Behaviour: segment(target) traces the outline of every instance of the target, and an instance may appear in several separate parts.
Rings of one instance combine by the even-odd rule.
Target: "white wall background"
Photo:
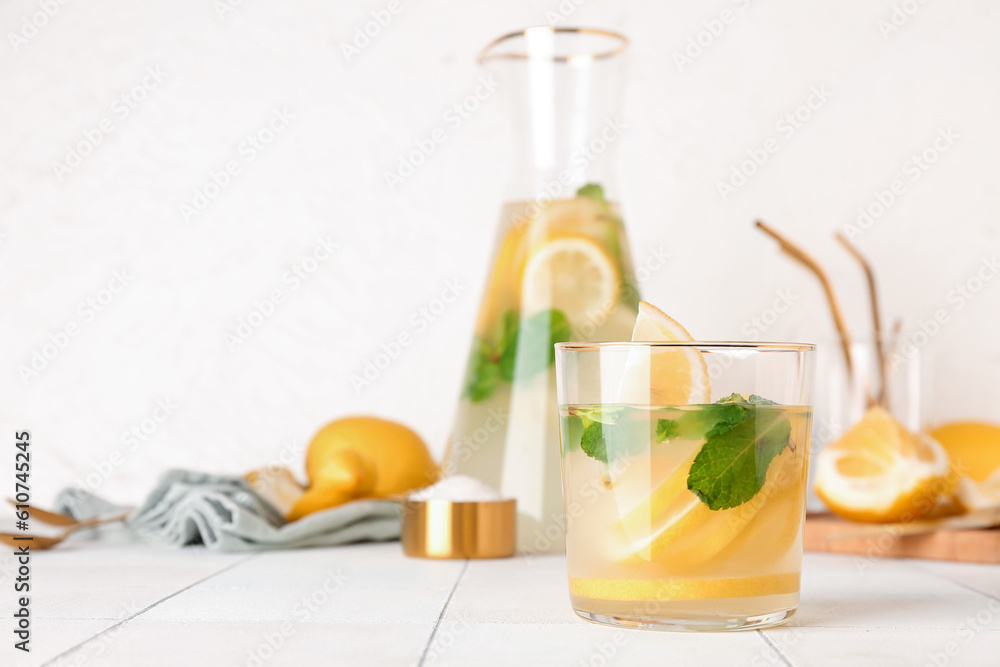
[[[673,258],[644,284],[644,294],[705,339],[745,338],[744,323],[764,312],[782,288],[800,297],[761,338],[805,340],[828,337],[832,326],[816,283],[750,225],[763,217],[807,245],[833,272],[857,333],[868,333],[862,275],[832,239],[897,178],[906,190],[857,242],[879,269],[888,319],[902,315],[912,327],[944,308],[951,319],[927,347],[936,350],[934,419],[966,412],[1000,421],[999,279],[986,283],[960,310],[952,292],[1000,248],[1000,191],[995,185],[1000,144],[1000,5],[990,0],[802,2],[787,0],[680,2],[585,0],[574,2],[404,0],[388,25],[347,63],[340,46],[389,2],[232,1],[232,10],[189,0],[67,2],[46,19],[38,0],[9,0],[0,6],[0,350],[0,442],[11,441],[13,428],[33,430],[36,499],[89,475],[111,499],[138,500],[159,472],[172,465],[235,473],[268,463],[334,417],[362,411],[409,422],[441,453],[448,433],[506,176],[508,146],[498,100],[486,102],[394,193],[383,176],[477,86],[476,53],[488,40],[504,32],[571,14],[562,24],[602,26],[623,31],[634,40],[619,169],[626,220],[638,263],[661,245]],[[746,185],[723,202],[716,184],[770,136],[781,146]],[[349,379],[402,331],[414,342],[360,395]],[[286,298],[246,342],[230,352],[224,336],[274,289]],[[282,275],[327,236],[342,248],[296,289]],[[189,225],[180,211],[231,160],[241,170]],[[775,123],[804,103],[817,85],[829,90],[831,98],[790,138]],[[727,8],[734,18],[694,61],[679,69],[674,57]],[[438,295],[450,279],[466,287],[460,298],[423,331],[410,318]],[[61,180],[53,165],[103,121],[114,129]],[[905,170],[908,159],[932,146],[939,130],[949,128],[958,138],[915,182]],[[17,369],[72,323],[78,333],[27,382]],[[267,126],[276,107],[295,116],[251,162],[240,145]],[[158,398],[178,406],[148,439],[131,450],[122,434],[152,416]],[[134,277],[98,314],[79,309],[124,268]],[[140,84],[150,66],[166,74],[126,116],[115,100]],[[903,5],[914,13],[886,35],[886,25]]]

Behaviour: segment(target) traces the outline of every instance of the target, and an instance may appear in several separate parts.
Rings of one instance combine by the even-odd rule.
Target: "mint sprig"
[[[463,388],[462,396],[476,402],[484,401],[493,394],[501,381],[511,382],[516,378],[530,378],[550,367],[554,360],[554,344],[571,340],[572,334],[571,326],[563,313],[555,308],[537,312],[522,321],[514,310],[508,310],[501,319],[496,346],[491,346],[479,337],[474,340]]]
[[[705,434],[705,442],[693,461],[688,474],[687,487],[712,510],[721,510],[736,507],[751,500],[764,486],[770,464],[790,444],[791,423],[782,410],[766,408],[778,404],[756,395],[751,395],[749,400],[735,394],[722,400],[730,402],[715,405],[730,405],[744,409],[743,417],[735,423],[720,420]]]

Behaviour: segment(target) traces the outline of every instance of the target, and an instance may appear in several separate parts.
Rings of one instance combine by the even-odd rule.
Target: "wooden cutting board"
[[[848,554],[869,557],[917,558],[991,564],[1000,563],[1000,528],[984,529],[941,530],[925,534],[894,536],[887,530],[878,535],[828,539],[832,536],[856,531],[866,525],[849,522],[829,514],[809,514],[806,519],[803,539],[804,551]]]

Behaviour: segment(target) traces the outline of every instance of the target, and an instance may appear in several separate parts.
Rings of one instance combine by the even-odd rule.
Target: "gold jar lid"
[[[437,499],[424,501],[406,500],[402,502],[402,542],[404,553],[412,557],[448,559],[481,558],[500,558],[513,556],[515,548],[516,500],[460,502]]]

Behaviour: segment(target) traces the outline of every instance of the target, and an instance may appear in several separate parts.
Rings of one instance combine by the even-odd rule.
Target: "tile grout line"
[[[763,630],[757,630],[757,634],[764,640],[764,642],[774,650],[783,663],[789,667],[795,667],[791,661],[777,645],[765,634]]]
[[[994,593],[988,593],[975,588],[948,576],[934,571],[930,569],[919,568],[923,574],[942,579],[962,588],[977,594],[988,599],[1000,600],[1000,595],[994,588]]]
[[[250,560],[261,554],[259,552],[250,555],[216,571],[156,601],[130,616],[115,623],[101,631],[65,650],[43,663],[41,667],[55,664],[59,660],[105,634],[122,626],[153,608],[191,588]]]
[[[900,559],[909,569],[922,575],[927,576],[946,581],[966,590],[967,590],[989,599],[1000,600],[1000,592],[996,589],[989,593],[979,590],[944,573],[936,571],[932,566],[935,563],[957,563],[973,565],[989,565],[985,563],[967,563],[959,561],[952,561],[932,559]]]
[[[449,607],[451,601],[469,565],[469,559],[466,559],[462,568],[447,598],[437,619],[430,635],[417,663],[417,667],[422,667],[427,656],[427,654],[436,636],[442,621]]]

